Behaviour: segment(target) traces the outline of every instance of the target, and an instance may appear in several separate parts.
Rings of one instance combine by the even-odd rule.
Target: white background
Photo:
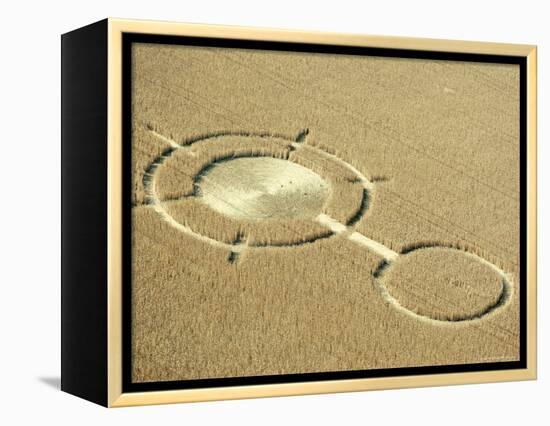
[[[549,313],[547,271],[543,264],[548,250],[549,222],[543,219],[550,213],[548,192],[543,189],[550,176],[550,152],[545,140],[545,125],[550,97],[544,76],[550,72],[545,49],[550,46],[548,16],[544,1],[420,1],[339,1],[307,3],[296,0],[263,2],[194,0],[190,1],[95,1],[3,1],[0,6],[1,25],[0,78],[2,184],[1,189],[0,374],[0,423],[7,425],[45,423],[90,425],[127,424],[250,424],[343,423],[448,425],[513,424],[549,424],[550,385],[548,335]],[[539,380],[535,382],[510,383],[265,399],[107,410],[58,391],[60,365],[60,34],[107,16],[377,34],[526,43],[539,44]]]

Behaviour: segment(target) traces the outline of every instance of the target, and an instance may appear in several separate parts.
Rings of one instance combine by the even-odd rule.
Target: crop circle
[[[251,220],[257,220],[307,218],[313,219],[320,214],[330,192],[328,183],[321,178],[318,174],[298,164],[289,161],[271,157],[242,157],[212,164],[206,171],[197,176],[195,184],[201,196],[200,200],[219,213],[238,219]]]
[[[372,185],[357,169],[338,157],[304,141],[307,130],[294,139],[271,135],[222,133],[199,138],[182,145],[174,144],[150,165],[143,180],[147,200],[162,217],[178,230],[210,244],[235,251],[296,246],[331,237],[339,233],[321,221],[328,212],[337,211],[340,216],[353,219],[343,219],[347,226],[353,227],[365,214]],[[347,196],[341,197],[344,185]]]
[[[439,321],[458,322],[479,319],[494,312],[507,303],[511,294],[511,286],[505,274],[495,266],[474,254],[458,249],[437,246],[417,249],[401,255],[391,263],[382,268],[377,275],[377,279],[387,299],[393,304],[413,315]]]

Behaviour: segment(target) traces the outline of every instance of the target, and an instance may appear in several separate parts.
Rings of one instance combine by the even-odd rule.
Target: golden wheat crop
[[[133,189],[132,378],[135,382],[455,364],[519,359],[519,109],[519,68],[513,65],[278,52],[142,44],[133,48]],[[233,155],[270,156],[294,161],[318,174],[331,188],[323,212],[346,226],[359,212],[365,190],[354,172],[315,150],[320,148],[355,167],[374,185],[358,221],[341,234],[286,248],[284,243],[307,241],[331,231],[313,219],[246,221],[222,215],[203,203],[193,186],[196,175],[214,160]],[[455,248],[480,256],[510,275],[512,298],[497,314],[476,321],[453,321],[498,301],[499,281],[470,258],[413,249],[432,245]],[[272,246],[243,249],[236,262],[228,262],[229,249],[208,244],[171,226],[145,198],[144,174],[154,171],[156,193],[170,218],[200,234],[228,244]],[[354,230],[402,254],[376,278],[384,257],[347,239]],[[392,305],[381,293],[381,284],[411,312],[448,322],[424,321]],[[165,154],[156,172],[149,166]]]

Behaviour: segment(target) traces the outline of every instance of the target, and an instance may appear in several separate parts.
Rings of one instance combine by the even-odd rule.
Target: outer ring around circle
[[[298,144],[285,136],[249,133],[245,134],[239,133],[221,133],[219,134],[195,139],[184,145],[180,145],[171,149],[163,154],[165,158],[161,161],[153,162],[150,168],[153,176],[151,180],[152,184],[146,187],[146,193],[151,201],[154,209],[158,213],[175,228],[184,233],[209,244],[235,252],[239,252],[243,250],[243,246],[237,243],[233,244],[224,242],[196,232],[190,227],[182,224],[174,219],[164,207],[162,202],[157,195],[154,183],[154,175],[159,168],[163,165],[164,161],[180,149],[185,149],[197,144],[210,140],[228,136],[247,138],[274,138],[290,142],[288,149],[291,151],[293,146],[303,144]],[[346,168],[354,174],[359,182],[366,188],[372,189],[374,186],[362,173],[350,164],[336,156],[309,144],[308,148],[329,159],[338,163]],[[246,245],[246,250],[251,250],[269,248],[278,248],[291,247],[304,244],[303,240],[286,244]],[[329,231],[327,234],[323,234],[306,241],[306,244],[310,244],[320,240],[329,238],[338,234]],[[240,155],[232,155],[231,158],[261,157],[269,157],[278,159],[279,157],[267,154],[256,155],[252,156],[249,153]],[[211,166],[225,157],[220,157],[202,166],[201,171]]]

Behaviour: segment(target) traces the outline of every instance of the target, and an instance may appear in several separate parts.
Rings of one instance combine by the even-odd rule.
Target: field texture
[[[138,44],[133,47],[133,85],[132,148],[133,182],[132,381],[141,382],[508,361],[519,359],[519,67],[511,65],[178,46]]]

